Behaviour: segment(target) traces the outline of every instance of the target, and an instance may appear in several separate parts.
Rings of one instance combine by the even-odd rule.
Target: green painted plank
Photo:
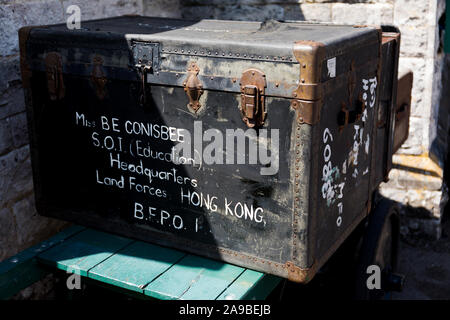
[[[37,257],[38,261],[53,266],[55,266],[59,269],[69,272],[79,274],[83,276],[87,276],[87,272],[92,268],[112,255],[119,250],[134,241],[133,240],[118,236],[90,229],[87,229],[59,245],[54,247],[47,251],[41,254]]]
[[[247,269],[221,294],[216,298],[219,300],[260,300],[265,299],[280,282],[281,278],[256,271]]]
[[[66,228],[57,234],[42,242],[21,252],[14,256],[0,262],[0,299],[4,300],[9,298],[21,290],[40,280],[49,273],[49,271],[40,267],[36,260],[37,255],[61,243],[71,236],[84,230],[86,228],[75,225]]]
[[[91,269],[88,273],[88,277],[97,280],[123,288],[143,293],[143,287],[153,280],[169,268],[187,254],[174,250],[138,241],[133,243],[122,249],[112,256]]]
[[[192,255],[187,255],[176,264],[147,286],[144,291],[145,294],[158,299],[171,299],[194,300],[202,299],[206,300],[210,300],[214,299],[230,285],[244,270],[244,268]]]
[[[263,273],[252,270],[246,269],[223,293],[219,295],[218,300],[235,300],[242,299],[245,295],[252,287],[264,277]]]

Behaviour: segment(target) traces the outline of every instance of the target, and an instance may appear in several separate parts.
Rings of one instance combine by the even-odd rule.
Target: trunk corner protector
[[[323,60],[325,59],[325,45],[320,42],[306,40],[294,42],[293,53],[300,66],[299,79],[299,84],[292,94],[293,98],[291,102],[291,107],[297,111],[297,121],[301,124],[306,123],[312,125],[317,124],[320,119],[320,112],[322,104],[323,88],[321,81],[322,67]]]
[[[301,283],[305,284],[309,282],[314,276],[317,270],[316,269],[317,264],[315,263],[309,268],[301,268],[297,266],[296,266],[293,262],[289,261],[285,263],[285,267],[288,273],[288,280],[298,283]]]

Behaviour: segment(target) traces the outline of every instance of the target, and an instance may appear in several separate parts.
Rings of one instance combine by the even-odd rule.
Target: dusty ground
[[[399,266],[399,272],[404,274],[406,278],[404,289],[402,293],[394,293],[392,299],[450,299],[450,218],[443,225],[443,231],[442,238],[437,241],[422,239],[403,239],[402,244]]]

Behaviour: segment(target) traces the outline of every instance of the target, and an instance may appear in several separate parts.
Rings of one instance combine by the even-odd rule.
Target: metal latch
[[[198,79],[198,74],[200,70],[195,62],[191,62],[188,66],[187,71],[187,77],[183,84],[184,90],[188,97],[189,101],[188,105],[188,109],[196,113],[200,109],[201,105],[199,100],[203,92],[203,86],[199,78]]]
[[[107,79],[103,71],[102,67],[103,63],[103,59],[99,56],[95,56],[93,59],[93,69],[91,75],[91,79],[97,96],[101,101],[106,95],[106,87]]]
[[[45,63],[47,79],[47,85],[49,96],[51,100],[59,100],[63,98],[65,94],[65,88],[63,80],[62,63],[62,59],[59,53],[55,52],[48,52],[45,58]]]
[[[250,119],[254,119],[259,110],[258,111],[259,92],[258,88],[254,85],[247,85],[244,87],[243,100],[243,112],[246,118],[252,120]]]
[[[241,89],[241,112],[242,118],[246,125],[251,128],[263,125],[266,116],[265,107],[265,97],[266,77],[264,73],[256,69],[249,69],[243,72],[240,83]]]
[[[140,79],[141,83],[141,87],[140,104],[144,106],[147,102],[147,94],[146,77],[147,73],[153,72],[155,61],[157,61],[159,44],[157,43],[134,42],[132,46],[134,65],[138,72]]]

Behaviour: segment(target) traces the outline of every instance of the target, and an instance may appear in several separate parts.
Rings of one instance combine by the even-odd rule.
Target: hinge
[[[63,98],[65,94],[65,88],[63,80],[62,59],[59,53],[55,52],[50,52],[46,54],[45,63],[47,79],[47,86],[49,95],[51,100],[59,100]]]
[[[241,113],[242,119],[249,128],[263,126],[266,115],[265,106],[265,97],[266,77],[264,73],[256,69],[249,69],[243,72],[240,83],[241,91]]]

